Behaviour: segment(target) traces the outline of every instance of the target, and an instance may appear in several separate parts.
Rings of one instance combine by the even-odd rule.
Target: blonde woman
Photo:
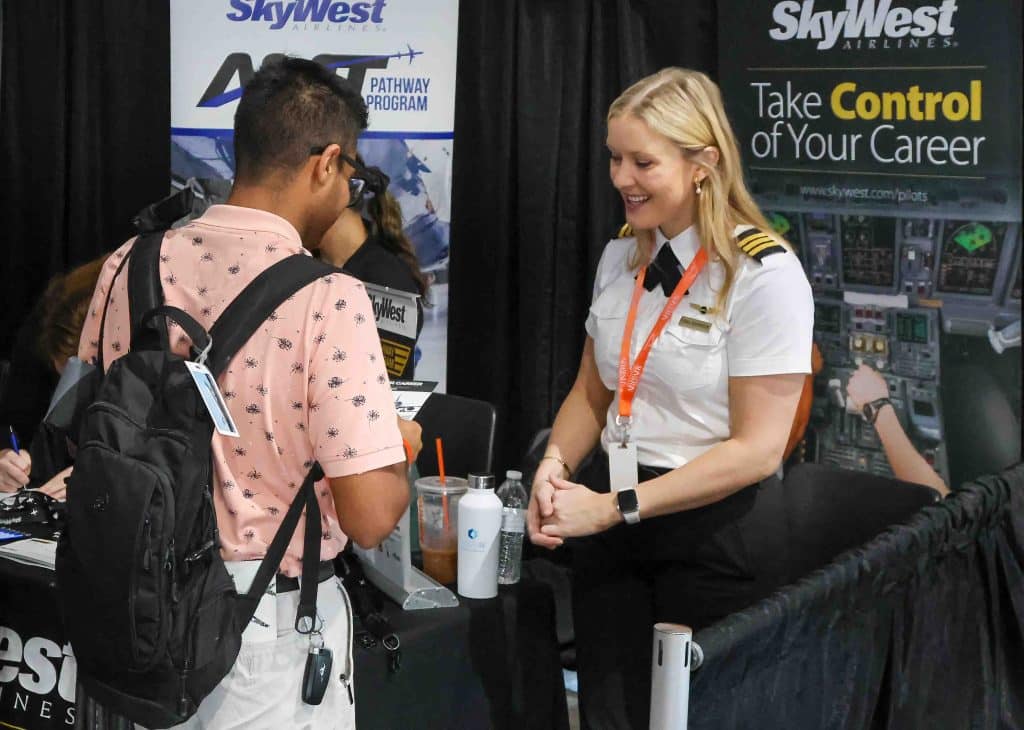
[[[810,288],[797,257],[771,230],[744,186],[738,148],[716,85],[701,73],[671,67],[635,83],[611,104],[607,120],[611,181],[622,197],[628,226],[606,248],[598,266],[583,355],[575,384],[558,412],[544,459],[535,477],[528,517],[531,541],[550,549],[572,540],[574,610],[582,715],[585,727],[643,728],[648,724],[652,623],[665,620],[700,628],[763,597],[774,586],[773,567],[785,549],[785,519],[778,502],[778,470],[811,359],[813,304]],[[589,467],[569,481],[586,454],[601,445]]]

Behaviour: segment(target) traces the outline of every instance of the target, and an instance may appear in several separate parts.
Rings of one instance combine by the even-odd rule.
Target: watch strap
[[[873,425],[876,421],[882,407],[886,405],[892,405],[892,400],[888,397],[883,397],[872,401],[867,404],[864,409],[864,414],[867,421]]]

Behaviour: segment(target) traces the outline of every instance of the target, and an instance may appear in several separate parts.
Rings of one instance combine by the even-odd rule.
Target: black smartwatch
[[[862,409],[862,414],[865,420],[870,424],[875,424],[880,411],[885,405],[893,405],[889,397],[883,397],[870,402],[864,405]]]
[[[638,499],[635,488],[631,488],[616,492],[616,501],[618,510],[627,524],[631,525],[639,523],[640,519]]]

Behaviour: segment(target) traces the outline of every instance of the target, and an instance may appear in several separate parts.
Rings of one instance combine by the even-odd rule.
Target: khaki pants
[[[277,595],[277,639],[273,641],[243,644],[233,667],[211,694],[202,701],[195,715],[185,723],[175,726],[172,730],[251,730],[272,729],[347,730],[355,727],[355,707],[349,692],[350,687],[354,695],[352,651],[352,613],[348,598],[339,579],[334,576],[318,585],[317,614],[323,621],[322,635],[325,646],[333,652],[332,678],[321,704],[316,706],[304,704],[301,698],[301,687],[310,642],[308,637],[295,633],[294,626],[300,592],[296,590]],[[347,678],[348,687],[339,679],[342,674]],[[248,586],[237,585],[237,590],[244,591]],[[227,562],[229,573],[233,563]]]

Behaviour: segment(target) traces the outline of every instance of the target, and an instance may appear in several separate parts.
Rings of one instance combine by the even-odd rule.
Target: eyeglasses
[[[339,153],[339,158],[354,169],[354,174],[348,178],[349,192],[349,199],[348,208],[354,208],[361,205],[367,185],[368,170],[362,165],[354,159],[343,153]],[[310,156],[322,155],[328,146],[317,146],[310,148]]]

